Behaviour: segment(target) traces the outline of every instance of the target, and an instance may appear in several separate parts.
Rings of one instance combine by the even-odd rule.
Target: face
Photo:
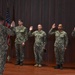
[[[58,30],[62,30],[63,28],[62,24],[59,24],[58,26]]]
[[[42,25],[40,23],[38,26],[38,30],[42,30]]]
[[[20,26],[24,24],[23,23],[22,21],[18,21],[18,25]]]

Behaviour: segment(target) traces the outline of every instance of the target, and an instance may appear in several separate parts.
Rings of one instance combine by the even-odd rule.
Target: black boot
[[[20,61],[18,61],[14,64],[17,65],[21,64],[20,63]]]
[[[63,64],[60,64],[60,68],[62,71],[63,67]]]
[[[60,69],[60,65],[57,65],[53,68],[56,69]]]
[[[23,62],[20,62],[20,66],[23,66]]]

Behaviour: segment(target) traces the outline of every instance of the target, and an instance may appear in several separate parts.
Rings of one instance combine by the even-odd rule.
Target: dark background
[[[37,26],[40,22],[43,26],[43,30],[47,31],[45,32],[48,33],[48,32],[51,27],[53,23],[56,23],[57,26],[59,23],[62,23],[65,31],[68,33],[69,41],[68,48],[65,53],[65,63],[75,63],[75,41],[74,37],[71,36],[71,33],[75,25],[75,0],[0,0],[0,15],[4,15],[2,16],[6,17],[7,5],[7,1],[8,3],[8,5],[10,13],[11,21],[14,20],[15,20],[17,26],[17,23],[18,19],[22,19],[24,23],[24,25],[28,28],[32,25],[34,26],[34,30],[37,29]],[[44,53],[44,62],[50,63],[54,63],[55,61],[54,51],[53,48],[54,40],[54,36],[49,36],[48,34],[47,39],[47,45],[46,47],[47,51],[48,52]],[[25,56],[25,60],[30,61],[30,62],[34,60],[33,49],[34,38],[32,37],[33,38],[29,38],[29,39],[26,43]],[[13,41],[14,41],[14,37],[12,37],[12,45],[11,48],[12,48],[10,52],[10,49],[9,52],[12,58],[16,57],[15,56],[14,42]]]

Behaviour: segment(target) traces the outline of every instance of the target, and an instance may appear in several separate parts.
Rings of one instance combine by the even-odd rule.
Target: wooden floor
[[[5,75],[75,75],[75,64],[70,64],[64,65],[64,69],[62,70],[57,70],[53,68],[54,64],[46,65],[45,64],[42,68],[34,67],[33,64],[26,64],[22,66],[17,66],[13,64],[15,63],[6,63],[4,74]]]

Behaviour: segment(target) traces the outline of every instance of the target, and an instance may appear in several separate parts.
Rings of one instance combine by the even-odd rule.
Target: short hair
[[[61,23],[59,25],[63,26]]]
[[[0,21],[4,21],[4,17],[0,16]]]
[[[24,22],[20,19],[18,21]]]
[[[41,26],[43,25],[39,23],[38,25],[42,25]]]

